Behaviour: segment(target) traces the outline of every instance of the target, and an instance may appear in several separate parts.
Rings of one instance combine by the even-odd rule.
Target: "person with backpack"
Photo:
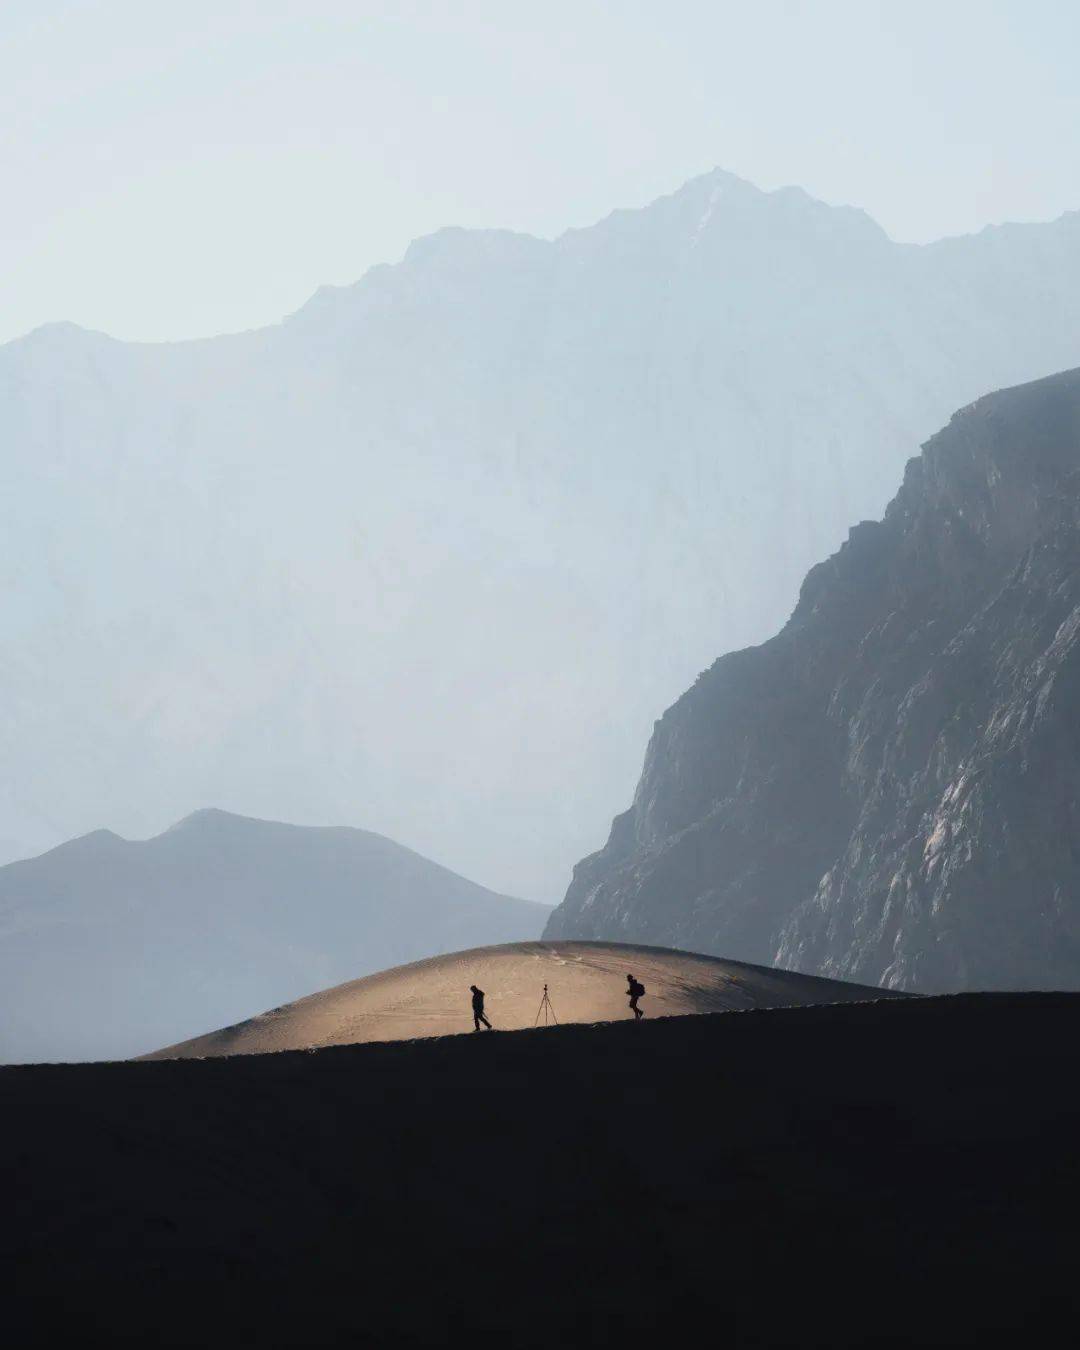
[[[629,999],[629,1005],[634,1014],[635,1020],[640,1020],[644,1015],[643,1010],[638,1007],[638,999],[646,993],[644,985],[635,978],[632,973],[627,975],[628,985],[627,991]]]
[[[470,988],[472,995],[472,1009],[474,1021],[474,1030],[479,1032],[481,1022],[488,1030],[493,1029],[484,1012],[484,991],[473,984]]]

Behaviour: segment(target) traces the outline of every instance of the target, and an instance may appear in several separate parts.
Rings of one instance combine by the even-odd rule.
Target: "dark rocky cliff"
[[[632,808],[615,820],[607,846],[582,862],[544,934],[670,945],[900,988],[1080,987],[1080,370],[987,396],[958,413],[908,466],[902,487],[881,522],[859,524],[836,555],[810,571],[789,624],[768,643],[721,657],[657,723]]]

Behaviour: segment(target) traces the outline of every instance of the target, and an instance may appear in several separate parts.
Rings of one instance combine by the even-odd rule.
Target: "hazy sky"
[[[159,339],[209,334],[267,323],[298,307],[320,283],[354,281],[370,264],[397,259],[410,239],[446,224],[508,227],[548,236],[595,220],[617,206],[641,205],[717,164],[768,188],[795,182],[827,201],[863,205],[897,240],[924,240],[1002,220],[1048,219],[1080,205],[1080,5],[1046,0],[888,0],[739,0],[489,0],[376,3],[351,0],[0,0],[0,341],[52,320],[67,319],[126,338]]]

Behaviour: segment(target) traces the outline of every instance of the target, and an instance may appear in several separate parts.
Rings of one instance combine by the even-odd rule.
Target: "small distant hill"
[[[626,977],[631,971],[646,988],[640,1007],[649,1018],[773,1007],[811,1006],[896,996],[878,989],[674,950],[598,942],[519,942],[441,955],[343,984],[144,1058],[185,1058],[272,1052],[366,1042],[403,1040],[473,1031],[469,989],[474,982],[485,991],[487,1016],[498,1031],[532,1028],[536,1024],[594,1023],[630,1019]],[[550,1012],[540,1012],[544,989],[548,991]]]
[[[203,809],[149,841],[130,841],[104,830],[75,839],[39,857],[0,867],[0,1057],[7,1061],[121,1058],[148,1051],[369,971],[464,947],[535,937],[544,925],[547,907],[494,893],[377,834],[346,827],[307,828]]]

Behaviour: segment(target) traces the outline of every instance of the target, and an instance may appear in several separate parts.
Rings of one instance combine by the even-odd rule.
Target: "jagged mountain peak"
[[[99,349],[105,346],[116,347],[124,345],[103,331],[92,329],[70,321],[60,320],[42,324],[7,344],[0,344],[16,349],[23,348],[37,352],[54,351],[63,353]]]
[[[374,266],[352,285],[321,287],[287,322],[303,327],[331,317],[387,287],[396,288],[421,276],[438,283],[478,268],[481,273],[494,269],[505,283],[505,269],[536,267],[549,270],[561,255],[573,261],[608,249],[611,238],[630,238],[674,257],[722,225],[727,238],[745,233],[756,246],[765,231],[794,231],[810,247],[828,234],[880,244],[889,242],[885,232],[861,208],[829,205],[799,187],[787,186],[768,191],[718,166],[643,206],[616,209],[594,224],[565,231],[552,242],[520,231],[446,226],[411,242],[399,263]]]
[[[489,262],[535,256],[546,252],[549,246],[545,241],[525,232],[505,229],[479,229],[456,226],[447,226],[410,242],[402,261],[405,266],[426,267],[437,266],[445,262],[457,265],[464,263],[484,264]]]
[[[128,841],[118,834],[106,828],[100,828],[67,841],[39,856],[55,860],[77,858],[103,857],[120,851],[128,846]],[[13,866],[24,866],[37,860],[32,859],[22,860]]]
[[[217,807],[205,807],[194,810],[170,826],[157,837],[204,834],[227,832],[242,833],[261,828],[285,830],[305,828],[231,812]]]

